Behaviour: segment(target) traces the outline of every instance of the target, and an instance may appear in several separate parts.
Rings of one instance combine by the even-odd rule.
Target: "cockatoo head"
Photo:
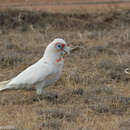
[[[69,53],[71,49],[71,48],[67,46],[67,44],[63,39],[57,38],[53,40],[47,47],[44,54],[44,57],[46,57],[52,60],[57,60],[58,58],[62,58],[64,54]]]

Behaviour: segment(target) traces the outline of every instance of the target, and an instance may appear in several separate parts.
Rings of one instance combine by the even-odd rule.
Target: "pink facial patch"
[[[63,58],[60,58],[56,60],[57,63],[62,61]]]
[[[61,44],[62,47],[61,48],[62,51],[65,46],[65,44]]]

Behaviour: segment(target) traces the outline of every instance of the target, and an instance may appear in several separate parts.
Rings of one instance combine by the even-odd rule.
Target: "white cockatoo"
[[[36,93],[39,95],[42,95],[43,91],[43,89],[49,86],[55,82],[59,79],[61,75],[64,62],[64,60],[63,55],[66,53],[70,53],[68,52],[72,49],[66,45],[68,44],[62,39],[58,38],[57,38],[49,44],[45,50],[45,52],[43,56],[39,61],[34,64],[30,66],[22,72],[15,77],[10,80],[6,81],[0,82],[0,91],[8,89],[32,89],[32,88],[36,89]]]

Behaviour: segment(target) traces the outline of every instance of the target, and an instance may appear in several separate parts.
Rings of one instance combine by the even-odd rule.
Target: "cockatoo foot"
[[[35,102],[39,102],[43,100],[44,98],[44,96],[42,95],[34,95],[33,98],[34,103]]]

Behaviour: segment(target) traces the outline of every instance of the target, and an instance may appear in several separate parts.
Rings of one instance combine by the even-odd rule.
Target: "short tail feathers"
[[[0,91],[7,89],[6,86],[10,81],[11,80],[6,80],[8,81],[4,81],[0,82]]]

